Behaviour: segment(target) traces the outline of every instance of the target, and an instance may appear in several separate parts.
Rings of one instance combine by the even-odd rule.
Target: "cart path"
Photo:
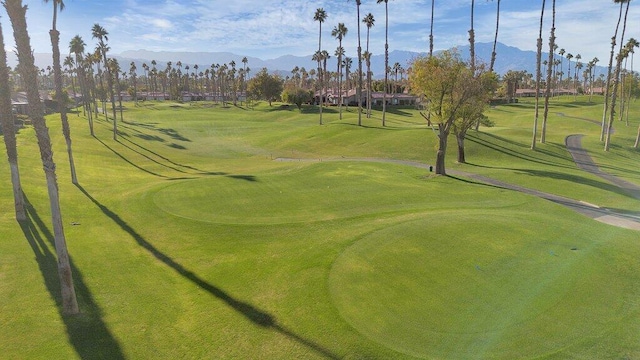
[[[524,193],[548,200],[558,204],[603,223],[619,227],[640,231],[640,213],[634,214],[628,214],[620,213],[588,203],[528,188],[519,186],[481,175],[455,170],[448,170],[447,172],[452,175],[459,176],[474,180],[480,183]],[[364,162],[387,163],[397,164],[430,170],[434,166],[414,161],[378,158],[352,158],[342,157],[340,158],[277,158],[273,161],[288,162]],[[575,150],[580,150],[584,151],[579,143]],[[587,163],[589,162],[583,159]]]
[[[640,186],[634,184],[602,171],[583,147],[581,141],[584,135],[577,134],[567,136],[565,140],[565,144],[574,161],[579,168],[587,172],[597,176],[617,186],[634,197],[635,198],[640,200]]]

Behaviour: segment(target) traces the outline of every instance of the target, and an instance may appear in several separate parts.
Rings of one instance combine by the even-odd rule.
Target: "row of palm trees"
[[[357,46],[357,63],[358,65],[356,73],[356,96],[358,103],[358,125],[362,125],[362,103],[363,75],[363,59],[366,63],[367,69],[367,87],[371,90],[371,79],[372,77],[370,69],[371,52],[369,50],[369,36],[370,30],[374,25],[375,19],[371,13],[367,14],[364,18],[360,19],[360,12],[361,0],[356,0]],[[312,59],[317,62],[318,83],[318,87],[320,94],[320,125],[322,125],[322,106],[325,90],[324,85],[327,73],[326,66],[326,62],[330,55],[327,50],[322,50],[322,24],[327,20],[327,12],[322,8],[318,8],[314,15],[314,21],[318,21],[319,25],[319,33],[318,48],[317,52],[313,55]],[[342,119],[342,97],[343,93],[342,78],[342,73],[344,50],[342,46],[342,42],[348,31],[344,23],[340,23],[332,30],[331,35],[337,39],[339,43],[338,47],[336,51],[339,82],[338,86],[340,119]],[[386,16],[385,59],[385,69],[388,68],[388,0],[377,0],[378,4],[384,3]],[[367,34],[366,49],[363,54],[361,42],[361,22],[367,26]],[[385,89],[383,102],[383,110],[382,125],[386,127],[386,91]],[[370,117],[371,111],[371,91],[368,91],[367,108],[367,117]],[[388,77],[388,73],[385,71],[385,88],[387,90]]]
[[[614,33],[612,37],[610,57],[604,84],[604,97],[600,141],[604,142],[604,150],[609,151],[613,123],[615,118],[616,110],[616,105],[619,89],[625,89],[624,82],[620,83],[626,78],[634,79],[632,67],[630,76],[623,77],[623,61],[626,69],[626,62],[629,57],[633,58],[634,50],[638,45],[638,41],[633,38],[624,43],[625,34],[630,0],[613,0],[614,4],[619,4],[619,14]],[[540,142],[545,143],[549,96],[551,91],[552,79],[557,77],[552,74],[560,64],[559,82],[562,83],[563,70],[562,70],[563,56],[566,52],[570,67],[573,55],[562,49],[558,52],[560,59],[554,59],[555,53],[558,47],[555,41],[555,28],[556,0],[551,1],[552,17],[549,46],[549,57],[546,63],[546,81],[543,122],[541,127]],[[535,149],[537,138],[537,126],[539,114],[539,93],[542,80],[542,74],[541,70],[542,38],[543,25],[546,1],[543,0],[540,18],[539,35],[537,41],[536,100],[533,135],[531,148]],[[585,87],[588,78],[591,82],[591,94],[593,90],[594,76],[594,69],[599,59],[596,57],[589,62],[583,75]],[[579,62],[580,58],[577,54],[573,80],[575,90],[577,89],[578,71],[584,66]],[[622,31],[619,38],[619,48],[614,62],[614,58],[621,22],[622,26]],[[640,128],[639,126],[636,148],[640,138]],[[624,100],[620,108],[624,109]],[[572,72],[568,71],[570,78]]]
[[[7,12],[12,28],[15,41],[21,75],[24,82],[28,100],[28,110],[36,135],[47,186],[57,260],[57,264],[62,296],[62,310],[64,314],[77,314],[79,309],[76,297],[60,207],[56,170],[49,133],[44,117],[44,111],[38,90],[37,69],[35,65],[27,29],[26,16],[27,7],[22,4],[22,0],[3,0],[2,4]],[[10,91],[7,86],[9,77],[6,56],[4,38],[0,29],[0,82],[5,85],[0,92],[0,115],[10,166],[16,216],[17,221],[24,222],[29,220],[26,203],[20,181],[13,115],[11,105]],[[62,107],[62,82],[59,46],[59,33],[56,27],[58,11],[64,9],[64,2],[60,0],[53,0],[53,15],[52,28],[49,33],[52,45],[56,96]],[[73,166],[70,136],[65,110],[61,109],[61,118],[70,162]],[[73,169],[72,181],[77,184],[77,180]]]

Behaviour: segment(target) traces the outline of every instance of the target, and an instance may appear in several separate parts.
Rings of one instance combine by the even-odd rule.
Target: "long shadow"
[[[119,343],[110,331],[102,318],[102,312],[92,295],[84,280],[81,272],[70,258],[76,294],[81,314],[71,316],[63,314],[61,292],[57,267],[57,256],[49,250],[55,246],[53,235],[28,200],[26,195],[23,195],[26,203],[27,220],[19,222],[26,240],[32,248],[46,287],[51,296],[55,301],[62,320],[65,324],[69,341],[78,355],[82,359],[126,359]]]
[[[187,177],[181,177],[177,178],[175,177],[171,177],[154,172],[144,168],[136,164],[125,157],[117,151],[98,138],[96,138],[101,144],[111,151],[117,156],[129,164],[138,169],[151,175],[162,178],[173,180],[179,180],[190,179]],[[122,144],[121,142],[118,143]]]
[[[563,180],[579,184],[587,185],[605,191],[611,192],[628,197],[635,198],[634,194],[627,191],[618,186],[609,183],[585,178],[585,177],[556,172],[538,170],[524,169],[519,169],[515,171],[519,171],[535,177],[548,178]]]
[[[490,142],[486,140],[480,139],[480,137],[472,136],[467,135],[466,140],[488,148],[500,153],[527,161],[544,165],[566,168],[571,168],[571,166],[562,164],[559,163],[541,159],[515,151],[505,146]],[[551,153],[546,154],[552,156],[568,161],[568,159],[564,159],[556,155]],[[498,140],[502,141],[502,138],[491,135]],[[521,147],[521,144],[515,144]]]
[[[196,171],[202,174],[215,175],[224,175],[224,173],[210,172],[206,171],[190,166],[177,163],[166,157],[156,152],[152,151],[145,147],[133,141],[126,137],[121,138],[125,140],[135,146],[163,160],[175,166]],[[170,147],[178,148],[182,146],[175,144],[171,144]],[[182,172],[184,171],[176,170]],[[122,144],[125,146],[127,145]],[[131,149],[134,151],[136,150]],[[184,147],[181,148],[184,149]]]
[[[132,128],[136,126],[146,128],[151,130],[156,131],[168,136],[173,139],[185,142],[191,142],[191,140],[183,136],[175,130],[170,128],[161,128],[154,125],[156,124],[150,124],[131,122],[127,122],[126,125],[122,126],[133,130],[141,133],[139,130]]]
[[[248,303],[235,298],[220,288],[206,281],[193,272],[174,260],[169,256],[156,248],[117,214],[91,196],[81,185],[77,184],[76,187],[107,216],[132,237],[136,242],[140,246],[146,250],[157,259],[166,265],[186,279],[207,292],[216,298],[223,301],[230,307],[242,315],[248,320],[261,327],[274,330],[303,345],[323,356],[332,359],[339,359],[338,356],[320,345],[296,333],[277,323],[277,319],[272,315]]]

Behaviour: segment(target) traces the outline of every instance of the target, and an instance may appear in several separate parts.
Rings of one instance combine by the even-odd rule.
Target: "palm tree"
[[[115,141],[117,138],[117,130],[116,109],[113,85],[113,79],[111,71],[108,65],[107,56],[106,54],[109,48],[104,41],[108,41],[108,33],[103,27],[96,23],[92,28],[92,38],[98,39],[99,43],[98,48],[102,55],[105,66],[105,70],[107,74],[108,91],[112,105],[113,115],[113,137]]]
[[[323,8],[318,8],[315,13],[314,17],[314,21],[319,21],[319,39],[318,54],[321,52],[322,36],[322,24],[327,18],[327,14]],[[319,110],[320,118],[319,122],[321,126],[323,124],[322,117],[322,102],[323,83],[322,78],[323,77],[319,76],[319,89],[320,93]],[[321,62],[320,56],[317,57],[318,65],[318,71],[319,75],[322,71]]]
[[[500,6],[501,0],[497,0],[496,19],[496,27],[491,57],[490,63],[489,72],[492,72],[494,70],[494,66],[497,53],[496,52],[497,43],[498,37],[499,26]]]
[[[545,92],[544,110],[542,126],[541,127],[541,137],[540,142],[545,144],[546,140],[546,128],[548,116],[549,104],[549,99],[551,91],[551,86],[552,72],[554,61],[553,59],[556,46],[555,41],[555,14],[556,16],[555,8],[556,0],[552,0],[552,22],[550,34],[549,43],[550,48],[549,55],[547,71],[547,80]]]
[[[369,13],[364,17],[362,21],[367,27],[367,34],[366,49],[363,55],[365,59],[367,67],[367,115],[366,113],[367,118],[371,118],[371,103],[372,97],[371,80],[372,76],[370,66],[371,68],[371,54],[369,51],[370,29],[374,26],[375,20],[373,14]]]
[[[157,70],[156,66],[157,64],[156,60],[152,60],[151,63],[151,73],[153,88],[154,100],[157,100]]]
[[[536,146],[537,136],[537,130],[539,114],[539,99],[541,76],[542,78],[541,69],[542,45],[542,38],[543,24],[545,5],[545,0],[542,0],[542,5],[541,10],[539,30],[539,35],[537,39],[537,47],[536,70],[535,93],[535,110],[533,132],[531,147],[532,150],[535,150]]]
[[[132,81],[133,92],[134,102],[136,106],[138,104],[137,99],[137,69],[136,65],[134,61],[131,61],[130,66],[129,73],[131,77]]]
[[[347,90],[351,90],[350,75],[350,70],[353,64],[353,60],[349,57],[345,57],[343,60],[343,66],[345,69],[345,78],[347,83],[346,86]]]
[[[574,56],[570,53],[567,53],[566,57],[568,61],[568,66],[567,77],[568,85],[570,88],[571,84],[571,60],[573,57]]]
[[[574,67],[573,83],[573,87],[575,90],[573,99],[576,100],[577,96],[578,96],[578,71],[582,68],[582,64],[579,59],[582,59],[582,55],[578,54],[577,53],[575,57],[576,61],[576,65]],[[571,72],[569,72],[569,76],[571,76]]]
[[[564,55],[566,52],[564,48],[561,48],[558,53],[560,56],[559,60],[560,68],[559,79],[559,83],[558,87],[562,86],[563,74],[563,63]]]
[[[631,57],[630,66],[630,72],[632,75],[634,74],[633,67],[635,48],[640,47],[640,42],[639,42],[634,38],[630,38],[627,43],[626,46]],[[629,87],[627,106],[626,115],[626,122],[628,126],[629,109],[632,93],[632,86]]]
[[[9,86],[0,86],[0,119],[5,146],[9,163],[12,183],[16,220],[23,221],[27,219],[24,199],[22,191],[18,162],[17,145],[15,133],[14,119],[12,111],[11,96]],[[0,27],[0,84],[9,84],[9,69],[6,65],[7,59],[3,34]]]
[[[357,39],[358,45],[357,49],[358,59],[358,82],[356,94],[357,94],[358,106],[358,126],[362,125],[361,115],[362,115],[362,79],[362,51],[361,44],[360,21],[360,10],[361,0],[356,0],[357,16]]]
[[[74,74],[74,61],[73,56],[70,55],[66,56],[62,64],[65,68],[64,73],[68,74],[69,80],[70,78],[73,93],[75,98],[77,94],[76,88],[76,84]]]
[[[385,69],[388,69],[389,65],[388,37],[388,0],[377,0],[377,4],[384,3],[385,5]],[[388,86],[388,71],[385,71],[384,89],[383,96],[383,105],[382,122],[382,126],[386,126],[386,110]]]
[[[54,78],[56,93],[56,100],[58,104],[58,110],[60,113],[63,133],[65,138],[70,167],[72,182],[74,184],[78,184],[72,150],[70,128],[67,116],[66,107],[66,98],[63,93],[63,84],[60,52],[59,45],[59,36],[60,34],[56,27],[58,8],[61,12],[65,6],[63,0],[52,0],[53,8],[53,12],[52,29],[49,31],[51,40],[53,56],[53,62]],[[49,0],[44,0],[45,4],[49,2]]]
[[[89,127],[91,136],[94,136],[93,125],[93,121],[91,109],[90,90],[87,83],[88,81],[85,71],[85,63],[83,55],[86,45],[80,36],[76,35],[71,39],[69,46],[70,52],[75,55],[75,60],[77,76],[79,80],[80,87],[82,95],[84,108],[87,112]]]
[[[432,57],[433,55],[434,41],[433,32],[434,12],[435,4],[435,0],[431,0],[431,15],[430,28],[429,43],[430,41],[429,50],[429,57]]]
[[[610,57],[606,80],[603,114],[601,128],[600,141],[604,141],[607,113],[608,110],[609,92],[614,55],[619,26],[622,18],[623,6],[624,3],[630,0],[613,0],[614,2],[620,4],[619,16],[615,30],[614,35],[611,39],[611,46]]]
[[[473,0],[471,1],[470,24],[471,26],[469,32],[470,54],[470,67],[472,72],[475,73],[475,42],[474,19],[474,13],[475,1]]]
[[[623,43],[626,30],[627,19],[630,2],[632,0],[614,0],[615,3],[620,3],[621,8],[626,2],[626,8],[624,18],[623,27],[620,39],[620,49],[617,57],[612,89],[609,119],[606,131],[606,136],[604,148],[605,151],[609,151],[612,128],[613,122],[615,118],[615,108],[618,89],[622,64],[624,57],[624,50]]]
[[[21,74],[25,81],[28,100],[28,109],[37,138],[46,179],[51,211],[54,239],[57,256],[58,272],[61,284],[63,314],[78,314],[79,310],[75,292],[69,258],[63,226],[56,175],[51,143],[43,112],[43,108],[38,91],[37,74],[27,29],[26,16],[27,7],[22,5],[22,0],[4,0],[4,4],[12,24],[20,66]]]
[[[322,50],[320,53],[322,62],[323,64],[323,81],[324,83],[328,83],[330,79],[330,75],[327,71],[327,62],[329,58],[330,60],[330,55],[326,50]],[[327,93],[327,88],[325,85],[324,90],[324,94],[321,94],[321,101],[328,98]]]
[[[331,35],[339,41],[339,46],[336,51],[338,71],[339,80],[338,81],[339,103],[339,115],[340,121],[342,118],[342,57],[344,54],[344,49],[342,46],[342,41],[348,30],[344,23],[339,23],[332,31]]]

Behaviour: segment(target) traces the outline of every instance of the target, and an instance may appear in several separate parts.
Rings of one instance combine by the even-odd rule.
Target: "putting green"
[[[461,359],[494,358],[522,358],[524,353],[531,358],[555,352],[603,333],[616,321],[624,316],[625,287],[613,270],[608,269],[588,235],[568,234],[571,230],[565,230],[565,236],[558,236],[559,221],[539,215],[534,219],[528,214],[497,212],[461,211],[454,213],[435,213],[420,220],[408,222],[374,232],[357,241],[340,255],[331,269],[329,283],[332,298],[341,315],[355,328],[366,336],[399,352],[419,357]],[[608,284],[607,276],[616,281]]]
[[[176,216],[213,223],[254,224],[275,224],[331,220],[377,213],[405,211],[413,212],[435,207],[452,207],[465,206],[489,208],[511,206],[522,202],[524,198],[509,198],[505,200],[488,197],[471,186],[459,186],[455,197],[447,189],[453,182],[448,179],[424,179],[424,170],[389,164],[343,162],[326,162],[296,166],[275,172],[257,175],[222,175],[177,182],[159,189],[154,195],[154,202],[161,209]]]

